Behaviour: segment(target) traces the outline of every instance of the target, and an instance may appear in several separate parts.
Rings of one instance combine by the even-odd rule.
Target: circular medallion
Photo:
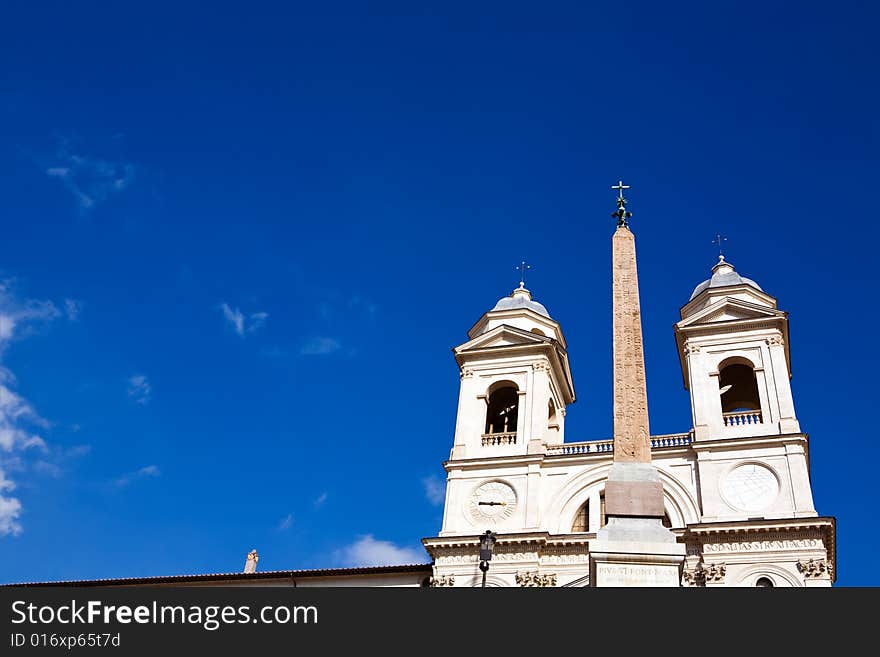
[[[769,468],[755,463],[748,463],[733,468],[723,480],[721,490],[723,497],[734,508],[746,511],[758,511],[766,508],[773,503],[779,492],[779,483],[777,478]]]
[[[506,483],[496,480],[481,483],[475,488],[468,501],[470,517],[476,524],[487,524],[494,525],[510,517],[516,509],[517,499],[514,489]]]

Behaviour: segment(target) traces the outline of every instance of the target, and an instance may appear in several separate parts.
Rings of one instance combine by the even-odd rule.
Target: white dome
[[[512,292],[510,296],[503,297],[497,302],[492,311],[508,310],[525,308],[538,313],[550,319],[550,314],[542,304],[532,300],[530,291],[522,286]]]
[[[712,269],[713,274],[711,278],[697,285],[689,299],[691,300],[707,289],[739,285],[749,285],[760,291],[764,291],[755,281],[739,275],[731,264],[725,261],[723,256],[719,256],[719,261]]]

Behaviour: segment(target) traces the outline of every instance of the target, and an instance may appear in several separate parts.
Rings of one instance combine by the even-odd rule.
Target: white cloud
[[[422,551],[417,551],[410,548],[398,546],[388,541],[376,540],[373,535],[369,534],[360,537],[352,544],[342,549],[338,554],[339,560],[348,566],[367,566],[400,565],[426,562],[426,554]]]
[[[135,168],[133,164],[120,159],[104,159],[83,154],[81,147],[72,139],[60,137],[51,164],[45,167],[45,172],[49,177],[59,180],[68,191],[73,195],[80,210],[84,212],[92,209],[98,204],[123,191],[132,183],[135,177]]]
[[[6,476],[9,469],[24,471],[27,466],[22,454],[35,450],[41,453],[49,452],[47,443],[35,430],[49,428],[50,423],[39,415],[29,402],[12,389],[16,384],[16,376],[0,363],[0,450],[4,455],[0,470],[0,536],[20,534],[23,529],[19,521],[22,511],[22,503],[18,498],[2,494],[14,490],[16,484]],[[0,280],[0,358],[11,341],[25,336],[39,324],[51,321],[62,314],[51,301],[31,299],[21,299],[14,293],[12,280]]]
[[[341,349],[341,344],[337,339],[330,337],[315,337],[303,344],[300,350],[300,355],[328,355],[336,352]]]
[[[294,518],[292,514],[289,514],[283,518],[280,522],[278,526],[278,531],[284,531],[288,529],[292,526]]]
[[[320,494],[314,501],[313,504],[315,508],[319,508],[323,506],[326,502],[328,498],[328,493],[325,491]]]
[[[12,338],[25,336],[36,325],[56,319],[61,313],[52,301],[31,299],[20,301],[13,292],[14,280],[0,280],[0,353]]]
[[[158,477],[161,473],[157,465],[148,465],[137,470],[126,474],[116,479],[113,483],[118,487],[124,487],[139,479]]]
[[[220,307],[226,320],[232,327],[236,334],[242,337],[255,332],[265,326],[269,313],[262,311],[253,313],[247,316],[237,308],[233,308],[225,302],[221,302]]]
[[[127,396],[139,405],[145,405],[150,402],[152,393],[152,387],[147,377],[141,374],[136,374],[129,377],[127,381]]]
[[[423,485],[426,497],[432,505],[438,506],[443,504],[445,500],[445,482],[441,481],[436,475],[430,475],[422,480]]]
[[[21,502],[16,498],[0,495],[0,536],[7,535],[19,535],[22,531],[22,526],[18,521],[22,508]]]

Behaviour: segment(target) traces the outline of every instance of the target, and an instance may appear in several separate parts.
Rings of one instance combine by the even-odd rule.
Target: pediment
[[[712,304],[677,324],[679,328],[684,328],[697,325],[734,321],[785,318],[785,313],[780,310],[748,302],[737,298],[727,297]]]
[[[554,342],[551,338],[538,335],[529,331],[505,325],[501,325],[455,348],[456,353],[460,353],[496,347],[509,346],[544,345],[548,345]]]

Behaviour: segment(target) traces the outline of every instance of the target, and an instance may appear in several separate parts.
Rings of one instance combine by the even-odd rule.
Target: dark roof
[[[156,585],[195,582],[212,582],[233,581],[237,583],[250,580],[285,579],[380,574],[431,573],[432,567],[431,563],[401,565],[301,570],[288,570],[266,571],[251,573],[221,573],[121,578],[113,578],[89,580],[77,580],[46,582],[31,582],[0,584],[0,587],[76,586],[80,587],[99,586]]]

